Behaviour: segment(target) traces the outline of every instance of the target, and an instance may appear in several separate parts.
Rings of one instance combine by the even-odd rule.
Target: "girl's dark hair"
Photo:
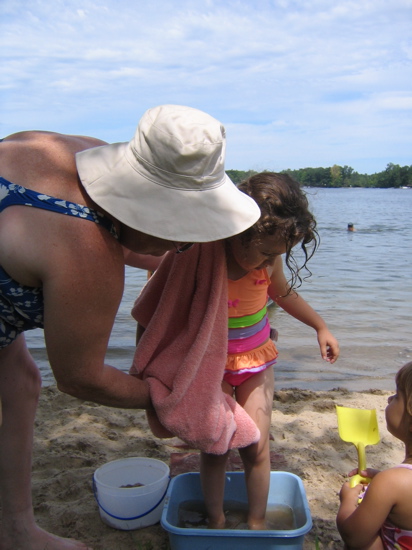
[[[311,274],[306,264],[315,252],[319,244],[319,236],[316,230],[316,221],[309,209],[308,200],[299,183],[287,174],[283,174],[268,172],[262,172],[251,177],[239,184],[239,189],[254,199],[261,209],[261,217],[253,226],[240,235],[243,245],[248,246],[253,241],[258,240],[267,235],[275,235],[284,241],[286,245],[286,253],[285,262],[291,274],[290,287],[294,288],[302,284],[301,270],[306,269],[308,278]],[[300,242],[304,257],[303,265],[299,267],[293,255],[292,248]]]
[[[403,393],[405,397],[405,406],[407,411],[410,416],[412,416],[412,362],[407,362],[398,372],[396,376],[396,381],[397,389]]]

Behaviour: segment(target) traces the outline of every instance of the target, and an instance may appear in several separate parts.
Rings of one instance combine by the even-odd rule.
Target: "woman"
[[[0,144],[0,394],[3,421],[0,430],[0,493],[2,504],[2,524],[0,532],[1,550],[85,549],[82,543],[53,536],[36,526],[31,501],[31,461],[34,422],[41,384],[40,373],[25,344],[24,330],[43,327],[49,361],[59,389],[75,397],[114,407],[131,408],[150,408],[149,392],[146,383],[104,363],[106,350],[124,286],[124,252],[159,256],[172,249],[182,250],[188,242],[203,242],[225,238],[244,230],[257,220],[260,213],[256,204],[236,189],[224,173],[225,134],[220,123],[205,113],[188,107],[166,105],[151,109],[144,114],[131,142],[108,145],[98,139],[43,132],[23,132],[7,137]]]

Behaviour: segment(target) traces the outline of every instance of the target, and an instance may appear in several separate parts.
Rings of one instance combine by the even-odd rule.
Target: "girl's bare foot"
[[[248,524],[249,530],[267,530],[268,528],[267,524],[265,519],[259,520],[253,519],[255,520],[248,520]]]
[[[209,518],[208,524],[208,528],[211,529],[224,529],[226,524],[226,519],[224,515],[222,517],[214,519]]]

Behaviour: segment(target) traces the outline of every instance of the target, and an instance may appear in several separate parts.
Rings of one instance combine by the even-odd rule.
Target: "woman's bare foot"
[[[26,525],[23,529],[19,529],[16,524],[8,533],[0,532],[0,550],[88,550],[93,550],[85,544],[72,539],[62,538],[48,533],[36,525],[29,530]]]

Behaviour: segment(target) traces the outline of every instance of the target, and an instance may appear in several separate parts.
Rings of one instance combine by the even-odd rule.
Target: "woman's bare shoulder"
[[[31,130],[27,131],[23,131],[12,134],[4,138],[4,144],[11,144],[34,147],[39,147],[44,146],[51,147],[65,147],[70,145],[80,151],[80,150],[107,144],[105,141],[89,136],[64,134],[55,132],[35,130]]]

